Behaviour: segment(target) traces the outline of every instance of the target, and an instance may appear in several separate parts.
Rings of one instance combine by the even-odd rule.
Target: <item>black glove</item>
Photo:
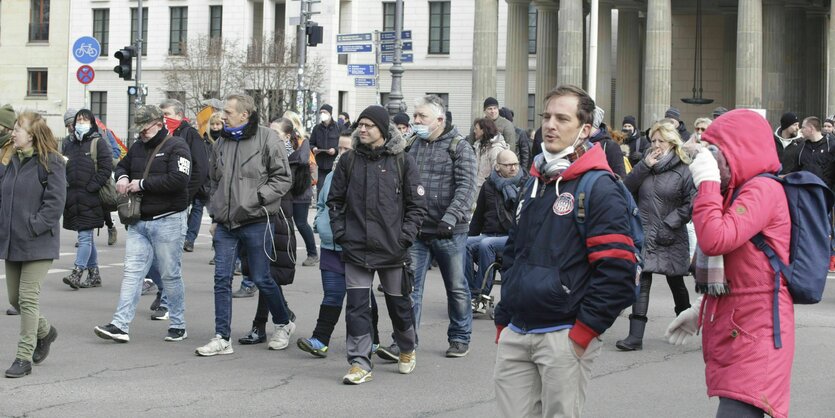
[[[438,223],[438,228],[435,236],[439,239],[448,239],[452,238],[453,234],[453,230],[454,226],[447,223],[443,221]]]

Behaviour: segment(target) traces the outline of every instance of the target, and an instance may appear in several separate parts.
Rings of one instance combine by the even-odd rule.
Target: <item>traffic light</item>
[[[135,53],[136,49],[132,46],[127,46],[115,53],[113,56],[119,60],[119,66],[114,67],[114,71],[119,75],[119,77],[125,80],[132,80],[132,60],[136,55]]]
[[[314,47],[323,42],[323,27],[318,25],[318,23],[312,21],[308,21],[306,29],[307,39],[307,46]]]

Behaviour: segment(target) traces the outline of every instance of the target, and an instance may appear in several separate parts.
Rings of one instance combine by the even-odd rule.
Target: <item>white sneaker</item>
[[[402,374],[409,374],[415,369],[416,363],[416,351],[412,351],[411,353],[400,353],[399,358],[398,364],[399,372]]]
[[[361,368],[358,364],[354,363],[351,367],[346,375],[344,375],[342,380],[344,384],[358,385],[369,381],[373,380],[373,375],[371,371],[367,371]]]
[[[268,344],[268,349],[273,350],[282,350],[288,347],[291,336],[295,330],[296,326],[293,322],[288,322],[288,324],[284,325],[275,324],[275,331],[270,340]]]
[[[224,339],[219,335],[215,335],[214,339],[211,339],[209,343],[203,346],[196,349],[195,353],[199,356],[210,356],[228,354],[233,354],[233,349],[230,341]]]

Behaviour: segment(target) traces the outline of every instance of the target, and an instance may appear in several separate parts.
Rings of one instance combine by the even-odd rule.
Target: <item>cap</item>
[[[149,124],[154,121],[163,121],[163,114],[159,107],[154,105],[146,105],[138,108],[136,111],[134,118],[134,130],[139,131],[145,128]]]
[[[669,107],[665,112],[664,118],[669,118],[677,120],[680,120],[681,116],[681,114],[680,110],[674,107]]]
[[[786,129],[795,123],[799,123],[799,118],[794,112],[788,112],[783,114],[780,120],[780,126],[781,131]]]
[[[13,108],[9,103],[0,107],[0,125],[10,130],[14,128],[14,126],[16,119],[16,115]]]
[[[364,118],[368,119],[378,127],[384,138],[389,139],[389,118],[388,111],[381,106],[373,105],[364,109],[357,119],[359,121]]]
[[[488,97],[484,102],[483,105],[483,109],[486,109],[491,106],[496,106],[497,108],[499,104],[497,100],[498,99],[496,99],[492,97]]]

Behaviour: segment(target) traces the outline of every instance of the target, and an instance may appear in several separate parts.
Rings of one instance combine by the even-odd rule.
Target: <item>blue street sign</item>
[[[341,54],[344,53],[353,53],[368,52],[372,52],[372,44],[343,44],[341,45],[337,45],[337,52]]]
[[[394,41],[396,37],[394,31],[389,31],[385,32],[380,32],[380,41]],[[401,33],[401,39],[406,40],[406,39],[411,40],[412,38],[412,34],[411,30],[403,30]]]
[[[388,64],[393,63],[394,59],[394,54],[390,53],[381,54],[381,63]],[[402,53],[401,56],[401,61],[404,63],[413,63],[414,57],[412,53]]]
[[[363,76],[376,75],[376,66],[373,64],[348,64],[348,76]]]
[[[372,41],[372,33],[357,33],[355,34],[337,34],[337,43],[361,42],[366,41]]]
[[[83,64],[89,64],[94,62],[99,57],[101,49],[99,42],[95,38],[88,36],[84,36],[77,39],[74,43],[72,49],[73,55],[77,61]]]
[[[395,49],[395,44],[393,43],[382,43],[381,46],[381,51],[384,52],[393,52]],[[413,46],[411,41],[404,41],[406,42],[402,42],[402,50],[405,51],[411,51],[413,50]]]
[[[355,78],[355,87],[375,87],[376,85],[376,79],[374,78]]]

